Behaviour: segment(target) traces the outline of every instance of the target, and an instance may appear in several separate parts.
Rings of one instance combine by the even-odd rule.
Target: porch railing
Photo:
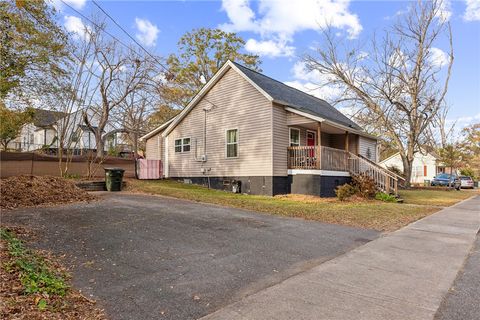
[[[319,169],[320,165],[318,159],[319,159],[318,150],[318,146],[297,146],[293,147],[288,147],[288,169]]]
[[[362,174],[370,176],[374,181],[378,188],[387,193],[398,194],[398,183],[402,178],[390,171],[381,167],[377,164],[361,156],[356,155],[344,150],[327,147],[309,146],[288,147],[288,169],[316,169],[336,171],[345,171],[351,174]]]
[[[348,151],[322,146],[319,153],[319,146],[297,146],[297,147],[288,147],[288,169],[316,169],[340,171],[348,171]]]

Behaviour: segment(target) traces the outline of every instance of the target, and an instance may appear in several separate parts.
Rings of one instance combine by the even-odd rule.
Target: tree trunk
[[[101,159],[103,157],[104,153],[104,145],[105,145],[103,140],[101,136],[102,135],[96,135],[95,140],[96,138],[96,157]]]
[[[134,139],[133,143],[134,147],[134,159],[137,159],[138,155],[138,134],[136,131],[134,134]]]
[[[410,160],[406,157],[402,156],[402,161],[404,170],[405,180],[405,187],[409,188],[410,186],[411,188],[412,167],[413,160]]]

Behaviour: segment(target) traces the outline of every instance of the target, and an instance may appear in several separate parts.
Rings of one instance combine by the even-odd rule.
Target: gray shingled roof
[[[363,129],[327,102],[323,100],[308,94],[262,74],[234,62],[235,65],[249,78],[257,85],[274,99],[274,101],[297,110],[335,122],[354,129],[361,130]]]

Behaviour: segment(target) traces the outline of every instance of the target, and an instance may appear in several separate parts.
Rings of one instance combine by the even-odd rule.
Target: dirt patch
[[[15,267],[15,260],[20,258],[11,255],[8,242],[3,239],[0,242],[0,273],[0,319],[33,319],[31,320],[49,319],[57,320],[64,319],[89,319],[94,320],[107,319],[104,311],[97,306],[95,302],[85,297],[70,286],[63,296],[41,293],[28,293],[20,280],[21,276],[21,272]],[[60,262],[60,259],[45,251],[36,250],[34,254],[40,257],[51,268],[57,273],[68,275],[67,270]],[[29,231],[23,228],[15,228],[9,227],[5,229],[11,232],[15,232],[16,237],[21,238],[27,236],[30,238],[33,234]]]
[[[0,188],[1,192],[0,201],[0,207],[3,209],[11,209],[23,207],[32,207],[42,205],[64,204],[82,201],[91,201],[95,199],[94,196],[77,187],[73,181],[57,177],[49,176],[16,176],[3,179],[0,179]]]

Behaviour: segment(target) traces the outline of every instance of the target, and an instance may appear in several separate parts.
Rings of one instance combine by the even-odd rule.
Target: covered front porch
[[[332,123],[324,119],[315,119],[315,116],[300,114],[296,111],[287,114],[287,124],[289,132],[289,145],[287,149],[287,168],[292,180],[292,186],[297,184],[302,192],[305,187],[311,188],[306,194],[327,194],[324,190],[328,189],[331,196],[335,187],[348,181],[351,175],[366,174],[372,178],[380,190],[390,193],[397,193],[397,182],[399,177],[393,173],[377,165],[377,144],[376,139],[361,131],[340,124]]]
[[[289,113],[287,119],[287,123],[289,131],[289,147],[287,148],[288,158],[288,169],[299,169],[308,170],[315,169],[320,170],[343,171],[349,171],[348,163],[349,155],[352,154],[357,155],[359,146],[359,135],[351,131],[340,128],[328,123],[313,120],[297,114]]]

